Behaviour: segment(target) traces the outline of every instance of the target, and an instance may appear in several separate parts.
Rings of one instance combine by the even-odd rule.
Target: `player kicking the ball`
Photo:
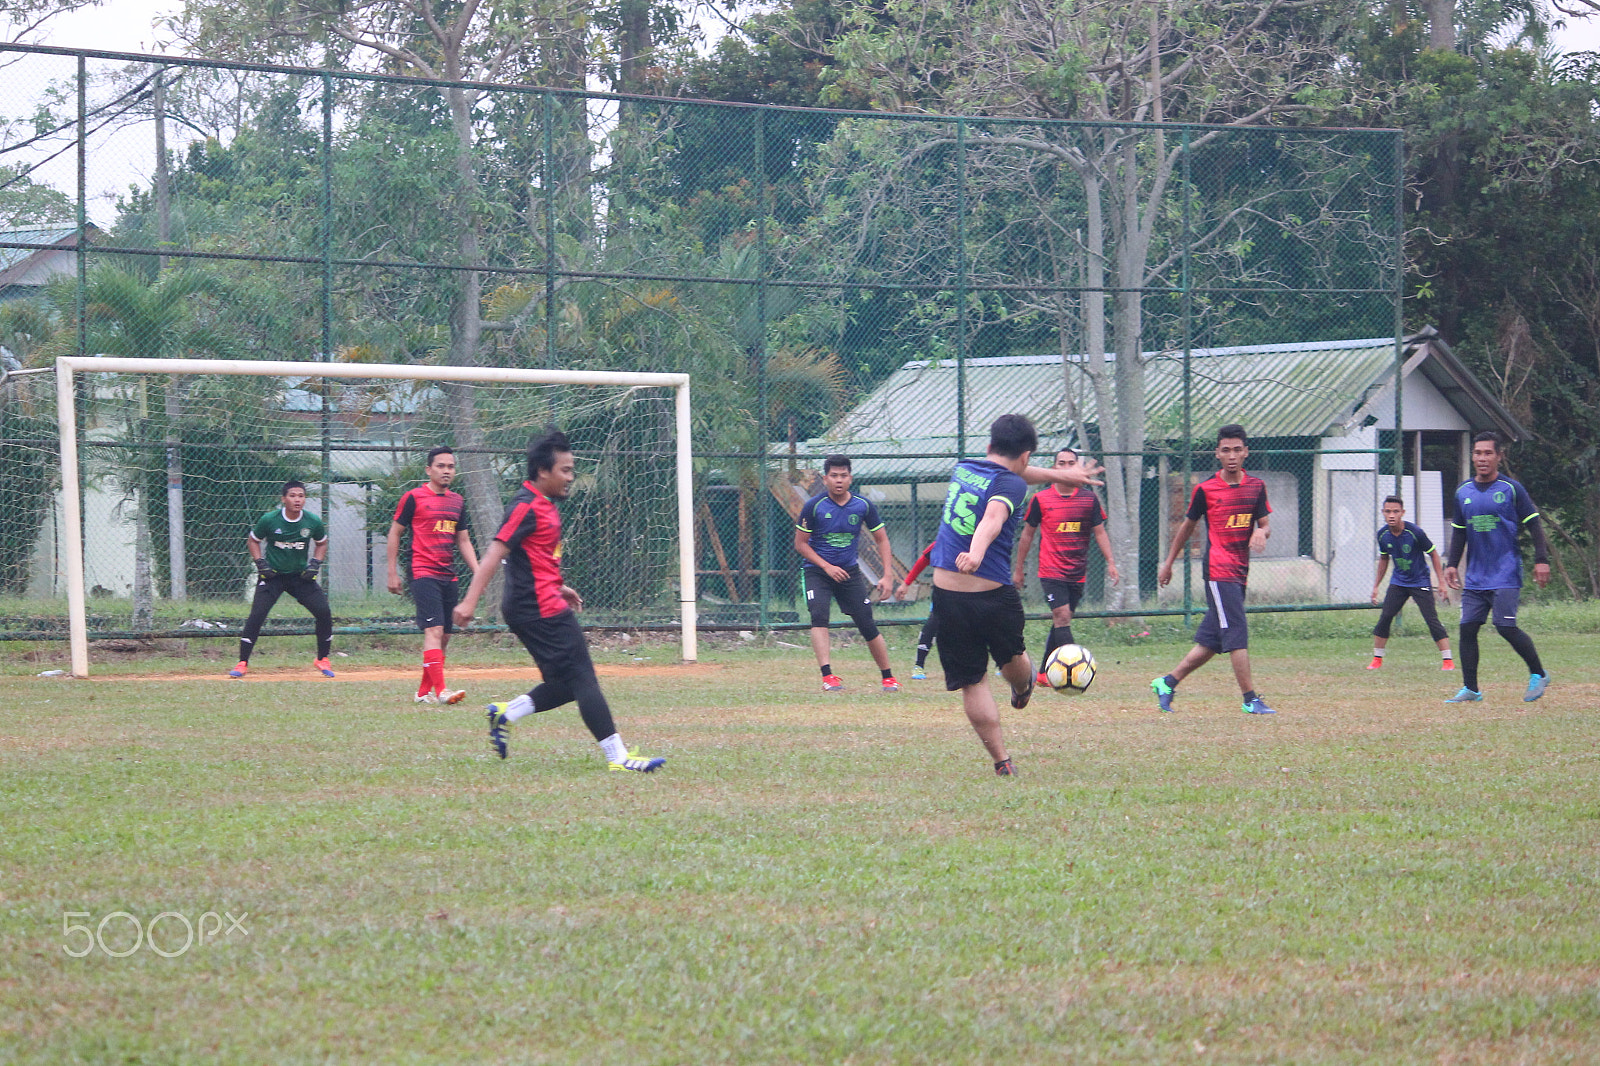
[[[581,596],[563,582],[560,568],[561,520],[555,502],[566,498],[576,476],[574,456],[566,434],[553,428],[528,446],[527,479],[512,499],[492,545],[484,555],[467,592],[452,614],[457,627],[470,625],[476,605],[495,569],[504,563],[506,575],[501,610],[509,629],[519,638],[540,669],[544,682],[508,702],[487,705],[490,744],[502,759],[507,756],[507,728],[518,719],[576,701],[582,719],[596,739],[612,771],[654,772],[666,761],[629,752],[616,731],[608,703],[600,689],[585,636],[574,612],[582,606]]]
[[[414,702],[426,704],[456,704],[464,698],[465,690],[447,690],[444,677],[445,653],[453,627],[452,612],[458,600],[458,580],[455,572],[454,553],[457,548],[475,575],[478,565],[463,497],[450,488],[457,470],[453,450],[442,445],[429,451],[426,466],[428,481],[402,495],[387,534],[388,590],[397,595],[404,591],[397,566],[402,533],[411,532],[410,584],[418,628],[423,632],[423,672]]]
[[[313,667],[327,677],[334,677],[330,662],[332,627],[331,611],[326,593],[317,578],[328,549],[326,528],[318,516],[305,510],[306,492],[304,482],[289,480],[283,487],[280,507],[264,515],[251,530],[246,544],[258,572],[251,610],[241,635],[238,662],[227,676],[234,678],[244,677],[263,624],[279,598],[287,592],[311,613],[314,619],[317,651]]]
[[[938,616],[937,646],[948,691],[961,691],[964,712],[1002,777],[1017,773],[1005,747],[998,708],[989,687],[986,668],[991,657],[1012,689],[1011,706],[1020,710],[1030,701],[1036,678],[1024,641],[1025,616],[1019,592],[1012,582],[1012,550],[1027,484],[1051,482],[1072,487],[1102,483],[1094,479],[1100,469],[1090,461],[1071,467],[1045,469],[1028,465],[1038,442],[1034,424],[1021,414],[1007,414],[993,422],[985,459],[965,460],[955,466],[931,558],[934,569],[932,612]]]

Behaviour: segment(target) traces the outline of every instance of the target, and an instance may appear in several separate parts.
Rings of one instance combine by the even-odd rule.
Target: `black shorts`
[[[1429,630],[1431,638],[1435,641],[1446,639],[1448,632],[1438,618],[1434,602],[1435,598],[1432,588],[1428,586],[1416,587],[1398,585],[1391,583],[1388,587],[1378,621],[1373,630],[1373,636],[1387,639],[1390,635],[1392,621],[1401,611],[1406,602],[1414,601]]]
[[[1245,585],[1229,582],[1207,581],[1205,584],[1208,608],[1194,636],[1194,643],[1218,653],[1244,649],[1248,646],[1247,617],[1244,609]]]
[[[1069,581],[1040,577],[1039,582],[1047,603],[1052,611],[1064,605],[1071,611],[1076,610],[1083,594],[1085,583],[1081,581]]]
[[[508,628],[517,636],[538,666],[544,681],[568,684],[585,677],[593,679],[595,672],[585,634],[573,611],[569,610],[549,618],[507,619]]]
[[[945,676],[946,689],[952,691],[985,681],[991,656],[996,666],[1003,666],[1025,652],[1024,630],[1025,616],[1019,591],[1013,585],[1007,584],[991,590],[976,592],[959,592],[933,587],[932,609],[939,621],[936,645]]]
[[[877,635],[870,599],[870,590],[858,566],[846,568],[848,576],[844,582],[835,582],[820,568],[806,564],[801,570],[802,584],[812,627],[827,627],[830,623],[831,603],[836,600],[842,612],[850,617],[868,640]]]
[[[416,625],[422,630],[442,626],[445,634],[453,633],[452,612],[458,601],[459,591],[458,582],[454,579],[447,579],[423,577],[411,579],[410,588],[415,607]]]

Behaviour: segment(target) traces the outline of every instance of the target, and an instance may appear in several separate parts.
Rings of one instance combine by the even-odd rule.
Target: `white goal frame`
[[[496,384],[562,384],[578,386],[671,387],[675,393],[676,437],[676,474],[682,659],[686,662],[697,661],[696,572],[693,533],[690,376],[686,374],[554,370],[277,361],[250,361],[64,356],[55,361],[66,560],[66,570],[72,677],[88,677],[88,642],[76,409],[74,383],[76,373],[128,373],[202,375],[275,376],[439,381]]]

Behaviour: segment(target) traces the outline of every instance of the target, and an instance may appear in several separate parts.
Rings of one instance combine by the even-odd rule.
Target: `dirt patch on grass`
[[[303,666],[252,668],[244,679],[227,679],[224,671],[201,673],[98,674],[94,679],[105,681],[201,681],[229,680],[239,684],[262,682],[365,682],[417,680],[418,668],[336,667],[336,678],[322,678]],[[724,671],[721,664],[685,663],[652,665],[596,664],[596,673],[602,677],[664,677],[683,678],[708,677]],[[447,678],[452,683],[474,680],[524,680],[537,673],[537,668],[531,664],[515,667],[449,666]]]

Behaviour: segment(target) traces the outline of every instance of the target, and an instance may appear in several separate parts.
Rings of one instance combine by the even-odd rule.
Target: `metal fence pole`
[[[761,572],[758,583],[758,625],[764,631],[770,626],[769,605],[771,594],[772,547],[767,466],[765,448],[770,434],[767,335],[767,217],[770,212],[764,147],[766,127],[765,120],[766,112],[763,108],[755,113],[755,171],[758,184],[756,243],[756,296],[758,327],[756,358],[758,443],[763,451],[757,462],[758,492],[755,504],[759,518]]]
[[[1193,337],[1191,265],[1192,239],[1192,200],[1193,196],[1192,157],[1190,150],[1190,129],[1182,130],[1181,145],[1184,193],[1182,206],[1183,218],[1183,247],[1181,272],[1183,336],[1182,404],[1183,440],[1183,487],[1186,496],[1192,475],[1193,447],[1192,400],[1192,349]],[[1194,608],[1192,574],[1186,545],[1183,560],[1183,616],[1185,628],[1189,626]],[[1159,558],[1168,530],[1160,529],[1155,548]],[[1167,488],[1164,484],[1161,491],[1166,492]]]
[[[333,81],[328,72],[322,74],[322,213],[321,236],[323,267],[321,303],[321,349],[318,362],[330,362],[332,358],[333,231],[332,219],[332,197]],[[323,378],[319,396],[321,445],[322,517],[325,523],[331,521],[331,430],[328,379]]]
[[[1393,139],[1394,176],[1396,192],[1394,199],[1395,247],[1393,295],[1393,314],[1395,345],[1395,391],[1394,396],[1395,446],[1394,494],[1402,496],[1405,446],[1402,398],[1404,367],[1403,334],[1404,222],[1403,205],[1404,171],[1404,146],[1402,137],[1397,135]],[[1420,462],[1414,476],[1420,479]]]
[[[556,367],[555,266],[555,237],[553,171],[553,144],[554,98],[549,92],[542,95],[542,135],[543,157],[541,169],[541,181],[544,193],[545,285],[545,302],[546,364],[550,369]]]
[[[966,356],[967,348],[966,325],[967,284],[966,237],[966,167],[966,121],[958,119],[956,125],[957,131],[956,280],[957,315],[956,320],[957,395],[956,400],[957,422],[957,462],[965,459],[967,454],[966,431]]]

